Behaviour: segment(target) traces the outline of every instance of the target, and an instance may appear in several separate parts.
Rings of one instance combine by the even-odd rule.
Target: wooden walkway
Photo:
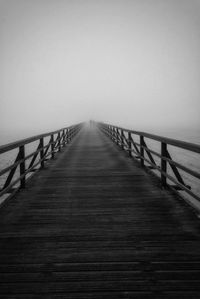
[[[94,299],[105,298],[181,298],[200,298],[200,240],[199,219],[182,201],[174,197],[158,187],[155,180],[144,171],[102,133],[95,128],[83,128],[71,144],[53,161],[47,163],[45,169],[40,171],[28,184],[27,188],[19,193],[11,200],[6,203],[0,210],[0,298],[18,299],[39,298],[47,299],[54,298],[90,298]]]

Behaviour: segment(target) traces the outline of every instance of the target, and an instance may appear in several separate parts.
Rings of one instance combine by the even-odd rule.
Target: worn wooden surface
[[[132,160],[96,128],[84,128],[69,146],[31,180],[26,190],[22,191],[0,209],[0,298],[18,299],[39,298],[90,298],[95,299],[106,298],[200,298],[200,247],[199,220],[193,212],[181,201],[157,187],[155,180],[136,165]]]

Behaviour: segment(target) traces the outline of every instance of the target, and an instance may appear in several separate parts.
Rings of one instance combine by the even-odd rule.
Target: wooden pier
[[[89,298],[93,299],[108,298],[154,298],[158,299],[167,298],[200,298],[200,221],[195,213],[177,196],[159,187],[156,179],[141,168],[139,164],[129,157],[127,153],[118,147],[95,125],[82,128],[71,142],[52,160],[47,162],[44,166],[27,184],[26,188],[17,193],[0,208],[0,298],[19,299],[39,298],[46,299],[54,298],[81,299]]]

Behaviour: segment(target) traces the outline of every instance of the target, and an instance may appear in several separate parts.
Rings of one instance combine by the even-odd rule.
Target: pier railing
[[[135,131],[119,127],[109,124],[102,123],[98,123],[101,130],[105,133],[118,145],[124,150],[128,152],[130,157],[134,158],[139,159],[141,166],[150,169],[151,171],[156,170],[160,175],[160,179],[162,186],[172,189],[176,193],[180,194],[179,191],[184,191],[191,197],[196,200],[200,201],[200,196],[193,191],[191,187],[185,180],[183,173],[186,173],[199,182],[200,178],[200,173],[197,171],[184,165],[180,162],[175,161],[170,153],[169,148],[174,147],[178,149],[183,149],[193,153],[200,154],[200,146],[196,144],[186,142],[142,132]],[[149,140],[158,142],[159,144],[158,150],[152,149],[148,144]],[[200,158],[198,155],[198,159]]]
[[[0,193],[0,197],[5,194],[12,194],[20,188],[25,188],[26,182],[26,178],[30,177],[30,174],[33,173],[39,169],[44,167],[46,161],[54,158],[55,154],[68,144],[81,128],[82,123],[74,125],[55,131],[35,136],[25,139],[11,143],[6,145],[0,146],[0,159],[5,153],[8,157],[8,153],[14,151],[15,153],[15,160],[8,167],[6,162],[5,165],[7,165],[0,170],[1,186]],[[28,149],[28,146],[31,153],[27,153],[26,149]],[[2,158],[5,162],[6,157]],[[14,156],[13,152],[11,156]]]

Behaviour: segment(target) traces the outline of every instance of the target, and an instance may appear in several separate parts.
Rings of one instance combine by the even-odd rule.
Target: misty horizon
[[[1,67],[0,74],[0,134],[3,140],[16,135],[16,139],[24,138],[29,136],[56,130],[79,122],[92,120],[106,122],[140,131],[148,131],[155,132],[160,130],[189,129],[197,130],[200,126],[200,26],[200,2],[196,0],[186,1],[173,0],[125,1],[114,0],[102,1],[89,0],[81,1],[52,1],[0,0],[0,41],[1,45],[0,58]]]

